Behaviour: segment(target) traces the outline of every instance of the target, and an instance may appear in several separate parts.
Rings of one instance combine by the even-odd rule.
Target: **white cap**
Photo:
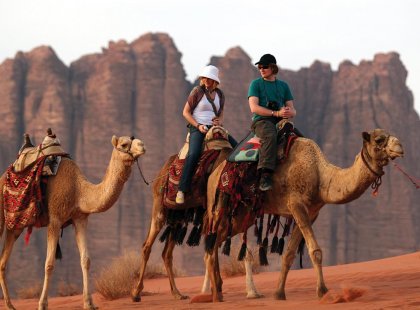
[[[218,78],[219,71],[220,70],[216,67],[212,65],[207,65],[209,66],[204,67],[199,76],[200,77],[204,77],[209,78],[219,83],[220,83],[219,76]]]

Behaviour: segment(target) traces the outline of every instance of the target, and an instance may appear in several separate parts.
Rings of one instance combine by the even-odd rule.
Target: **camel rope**
[[[157,177],[154,179],[150,181],[146,181],[146,180],[143,173],[139,163],[137,158],[136,160],[137,166],[141,176],[143,180],[146,185],[149,185],[159,179],[164,177],[168,176],[169,172],[169,171],[166,173]]]
[[[420,187],[420,180],[415,178],[411,176],[407,173],[397,164],[393,162],[394,167],[395,167],[409,179],[416,188],[417,189],[419,189]]]

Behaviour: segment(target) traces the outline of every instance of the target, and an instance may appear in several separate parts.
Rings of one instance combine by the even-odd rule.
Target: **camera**
[[[268,101],[267,106],[268,109],[273,110],[277,110],[278,104],[276,101]]]

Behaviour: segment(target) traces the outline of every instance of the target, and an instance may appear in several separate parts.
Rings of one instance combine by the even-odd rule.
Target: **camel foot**
[[[251,292],[247,294],[246,298],[249,299],[254,299],[263,298],[264,296],[264,295],[257,292]]]
[[[189,298],[189,296],[180,294],[180,293],[176,294],[173,295],[176,300],[184,300]]]
[[[274,298],[277,300],[286,300],[286,296],[284,291],[279,290],[274,293]]]
[[[16,310],[16,308],[10,303],[6,303],[7,310]]]
[[[223,296],[222,292],[218,292],[218,293],[213,295],[213,302],[223,302]]]
[[[132,301],[135,302],[141,302],[141,298],[139,294],[138,296],[132,296]]]
[[[48,308],[48,304],[39,304],[38,309],[39,310],[47,310]]]
[[[322,298],[328,291],[328,289],[325,285],[321,285],[317,290],[317,294],[318,298]]]
[[[192,297],[190,303],[208,303],[212,302],[212,295],[210,294],[202,294]]]

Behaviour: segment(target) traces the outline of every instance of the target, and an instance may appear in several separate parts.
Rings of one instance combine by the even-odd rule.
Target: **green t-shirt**
[[[278,110],[285,105],[287,101],[293,100],[293,96],[287,83],[283,81],[277,79],[274,81],[267,81],[262,78],[257,79],[252,81],[249,87],[248,94],[248,98],[254,96],[259,98],[259,105],[263,107],[268,108],[271,110]],[[254,121],[263,117],[259,115],[254,113],[252,119]]]

